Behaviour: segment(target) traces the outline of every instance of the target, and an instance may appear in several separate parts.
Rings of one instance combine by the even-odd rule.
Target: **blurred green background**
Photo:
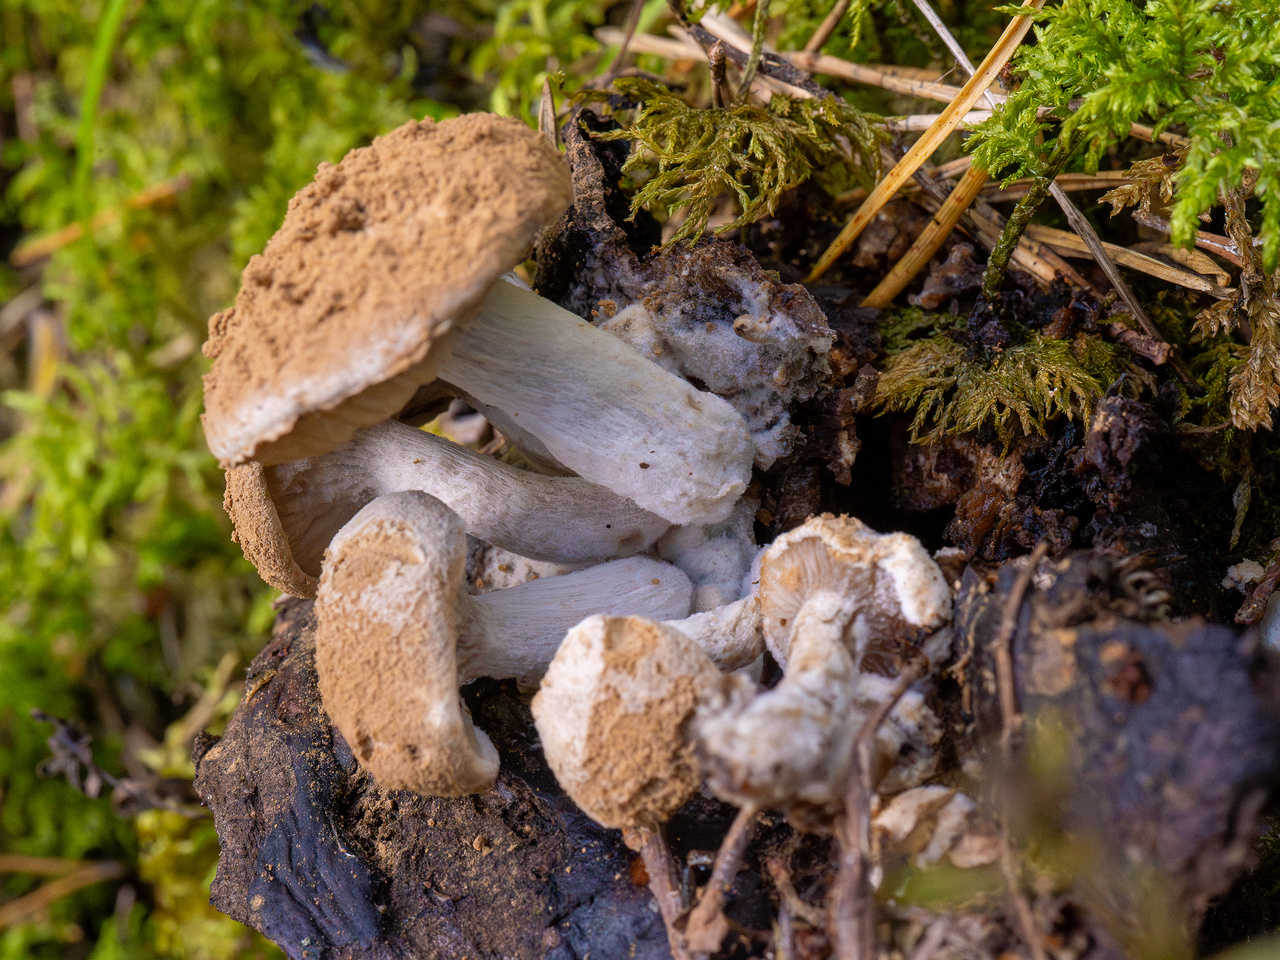
[[[209,723],[216,729],[235,705],[243,669],[261,646],[270,627],[272,597],[230,540],[230,526],[221,509],[221,472],[205,449],[198,420],[207,316],[230,304],[245,260],[260,249],[281,220],[288,199],[323,162],[409,119],[492,108],[530,119],[531,99],[548,71],[568,69],[574,76],[593,76],[605,57],[589,29],[605,22],[604,0],[0,0],[0,957],[230,958],[281,954],[206,904],[218,851],[212,821],[162,809],[138,813],[148,797],[188,808],[191,737]],[[54,727],[30,718],[32,707],[72,721],[91,735],[93,756],[104,771],[128,779],[113,805],[109,786],[83,794],[66,777],[39,777]],[[120,804],[128,789],[143,791],[144,803]]]

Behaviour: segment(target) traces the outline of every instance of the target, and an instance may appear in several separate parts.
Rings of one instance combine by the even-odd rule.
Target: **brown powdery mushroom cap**
[[[205,433],[210,448],[225,466],[252,459],[271,464],[333,450],[358,430],[396,415],[432,373],[456,320],[474,313],[495,281],[525,255],[537,230],[556,218],[573,200],[568,170],[562,158],[545,139],[515,118],[475,113],[444,122],[411,122],[348,154],[338,166],[322,164],[314,181],[291,199],[285,221],[262,254],[251,258],[233,308],[213,316],[204,353],[215,361],[205,380]]]
[[[717,695],[722,676],[698,645],[675,629],[643,618],[592,616],[569,631],[554,658],[531,707],[548,763],[565,791],[590,818],[609,828],[657,827],[697,791],[702,778],[686,727],[702,704]]]
[[[868,642],[877,639],[903,639],[938,628],[951,617],[951,595],[940,569],[917,539],[904,533],[879,534],[852,516],[817,515],[773,542],[761,560],[759,593],[766,641],[771,653],[785,668],[794,618],[807,598],[817,591],[829,591],[856,599],[857,612],[845,640],[858,646],[854,656],[859,659]]]
[[[321,696],[326,710],[360,762],[383,787],[452,797],[486,791],[494,785],[499,767],[497,752],[489,738],[475,727],[458,691],[456,599],[464,585],[466,552],[465,528],[454,512],[420,494],[419,510],[390,496],[368,505],[336,538],[320,584],[317,602],[316,664]]]

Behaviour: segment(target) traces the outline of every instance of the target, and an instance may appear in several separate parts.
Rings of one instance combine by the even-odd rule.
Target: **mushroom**
[[[558,216],[572,200],[567,167],[551,145],[516,119],[474,114],[439,123],[413,121],[349,154],[336,166],[322,165],[314,181],[293,197],[284,223],[262,254],[251,259],[234,306],[212,318],[205,353],[215,361],[205,380],[205,431],[210,448],[227,467],[255,459],[269,466],[333,451],[359,430],[395,416],[425,383],[441,378],[484,404],[504,412],[562,465],[677,524],[723,520],[749,480],[754,448],[745,423],[729,404],[665,371],[616,338],[539,296],[498,279],[523,259],[535,232]]]
[[[694,724],[698,747],[713,793],[740,806],[788,809],[797,804],[817,808],[830,808],[840,799],[851,756],[851,745],[865,715],[856,708],[854,694],[861,651],[851,652],[843,637],[858,612],[857,597],[826,590],[813,593],[794,617],[787,672],[777,686],[758,695],[743,682],[730,689],[722,709],[704,712]]]
[[[688,610],[691,588],[683,573],[647,558],[631,558],[473,598],[465,592],[466,535],[462,520],[438,499],[410,490],[381,497],[361,509],[331,541],[317,595],[316,661],[320,690],[327,711],[360,762],[382,786],[444,796],[480,792],[492,786],[498,767],[493,745],[474,725],[459,696],[459,685],[479,676],[509,677],[539,674],[568,628],[596,610],[673,618]]]
[[[645,550],[670,524],[607,489],[577,477],[552,477],[520,470],[449,441],[391,420],[359,432],[335,452],[268,467],[252,462],[228,469],[225,505],[245,554],[267,582],[294,596],[313,597],[324,551],[336,532],[364,505],[383,494],[414,489],[435,496],[457,512],[475,537],[531,559],[570,563],[592,562]]]
[[[883,640],[920,635],[938,628],[950,618],[951,595],[940,569],[917,539],[903,533],[879,534],[854,517],[824,514],[779,537],[764,554],[761,564],[759,589],[766,641],[773,656],[785,669],[794,620],[805,600],[816,591],[832,591],[857,598],[858,608],[845,643],[862,644],[869,638]]]
[[[717,698],[721,675],[699,646],[675,628],[638,617],[588,617],[568,632],[550,665],[531,707],[547,762],[563,789],[588,816],[606,828],[655,830],[699,789],[701,777],[688,727],[698,710]]]
[[[760,597],[766,643],[787,672],[777,687],[754,696],[744,684],[728,691],[725,708],[699,716],[695,728],[710,786],[717,795],[736,804],[786,808],[805,816],[815,811],[821,819],[840,807],[852,743],[866,719],[889,694],[891,680],[860,673],[862,659],[871,643],[940,626],[950,614],[950,594],[935,564],[917,541],[904,534],[879,535],[854,518],[823,515],[780,537],[765,552],[760,565]],[[897,775],[896,785],[909,786],[930,774],[936,761],[930,749],[942,731],[918,692],[908,691],[875,735],[879,777]],[[901,757],[909,769],[897,769]]]

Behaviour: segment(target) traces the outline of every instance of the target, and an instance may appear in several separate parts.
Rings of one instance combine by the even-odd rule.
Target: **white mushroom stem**
[[[683,573],[655,560],[632,558],[474,598],[465,593],[466,532],[460,518],[439,500],[415,490],[381,496],[360,510],[332,539],[317,597],[317,669],[326,709],[362,763],[382,785],[441,795],[457,795],[489,789],[497,772],[496,755],[484,734],[475,731],[458,695],[459,684],[474,677],[540,675],[567,630],[590,613],[605,610],[673,617],[688,611],[692,589]]]
[[[541,441],[549,455],[584,478],[612,489],[674,523],[711,523],[725,518],[749,481],[755,448],[744,420],[725,400],[698,390],[644,358],[631,347],[536,294],[501,281],[492,287],[479,314],[457,334],[450,358],[439,368],[439,376],[485,404],[506,412],[520,428]]]
[[[591,615],[636,616],[657,620],[676,618],[688,613],[692,591],[687,576],[667,563],[634,556],[552,578],[540,579],[478,596],[460,595],[459,675],[461,684],[480,677],[517,678],[530,683],[541,677],[570,629]]]
[[[380,495],[412,489],[435,496],[459,514],[471,535],[525,557],[564,563],[592,562],[645,550],[670,524],[606,488],[576,477],[551,477],[520,470],[423,431],[390,421],[357,433],[346,445],[331,453],[266,468],[265,477],[296,563],[312,576],[319,574],[321,557],[333,536],[360,508]]]
[[[854,655],[846,644],[845,635],[857,609],[856,598],[829,591],[817,591],[807,599],[795,617],[787,673],[777,687],[753,697],[740,688],[722,708],[702,711],[695,724],[699,750],[712,790],[721,798],[741,806],[788,807],[797,802],[826,807],[838,802],[849,762],[850,746],[863,718],[854,698],[860,649]]]

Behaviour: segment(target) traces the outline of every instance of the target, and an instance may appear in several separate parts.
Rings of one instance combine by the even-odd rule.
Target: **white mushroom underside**
[[[675,523],[709,523],[724,519],[748,483],[755,449],[743,418],[724,400],[698,390],[650,362],[626,344],[537,295],[500,281],[491,290],[481,311],[458,336],[450,359],[440,368],[440,377],[486,404],[504,411],[525,431],[540,439],[551,456],[583,477],[628,497],[643,507]]]

